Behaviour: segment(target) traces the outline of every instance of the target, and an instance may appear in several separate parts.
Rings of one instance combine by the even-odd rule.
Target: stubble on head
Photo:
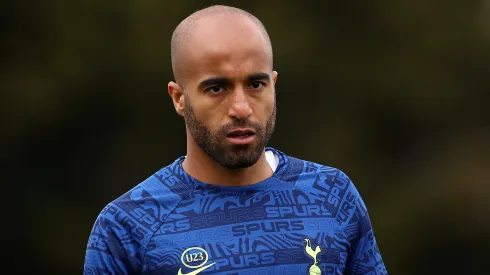
[[[184,58],[190,52],[186,52],[186,45],[192,38],[193,32],[195,29],[201,22],[201,20],[207,17],[230,16],[239,16],[251,20],[258,28],[261,33],[264,37],[266,44],[268,58],[272,68],[273,58],[273,54],[272,47],[268,33],[265,27],[259,19],[247,11],[233,7],[220,5],[216,5],[197,11],[186,18],[177,26],[172,35],[171,40],[171,61],[174,78],[178,84],[179,84],[184,88],[186,84],[186,76],[188,69],[187,67],[181,65]]]

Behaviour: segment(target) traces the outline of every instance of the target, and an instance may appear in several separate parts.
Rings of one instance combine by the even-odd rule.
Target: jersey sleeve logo
[[[312,248],[310,239],[306,238],[304,239],[306,243],[305,248],[307,254],[312,257],[314,261],[312,265],[310,266],[309,271],[309,275],[320,275],[321,273],[321,271],[318,265],[316,264],[318,263],[317,258],[317,254],[321,252],[321,247],[317,245],[313,251],[313,248]]]
[[[181,261],[183,265],[192,270],[184,274],[181,267],[179,270],[177,275],[195,275],[210,267],[216,263],[216,262],[206,265],[209,259],[207,251],[200,247],[190,247],[183,252],[181,257]]]

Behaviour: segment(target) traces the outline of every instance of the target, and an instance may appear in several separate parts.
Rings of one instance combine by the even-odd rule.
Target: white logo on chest
[[[184,266],[193,270],[183,274],[181,267],[178,271],[178,275],[195,275],[210,267],[215,264],[215,262],[207,265],[204,265],[208,262],[209,258],[207,251],[202,248],[198,247],[190,247],[183,252],[181,257],[181,261]]]

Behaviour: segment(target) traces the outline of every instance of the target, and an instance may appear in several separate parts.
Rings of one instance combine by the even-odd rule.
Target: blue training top
[[[84,274],[170,274],[174,275],[221,274],[273,275],[302,274],[387,274],[382,258],[379,252],[365,205],[350,179],[341,170],[290,157],[275,149],[267,148],[280,158],[278,167],[271,177],[259,183],[242,187],[226,187],[203,183],[191,177],[182,168],[183,157],[162,169],[105,207],[97,218],[88,241],[85,261]]]

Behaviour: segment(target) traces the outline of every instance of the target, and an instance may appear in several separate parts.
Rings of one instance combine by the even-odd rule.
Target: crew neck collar
[[[244,186],[225,186],[209,183],[202,182],[196,179],[183,170],[182,163],[186,157],[184,156],[179,157],[174,163],[174,170],[180,176],[183,181],[194,188],[199,189],[221,191],[225,191],[238,192],[254,190],[262,190],[267,189],[275,185],[280,182],[282,174],[286,171],[288,165],[289,159],[285,154],[280,151],[270,147],[265,147],[266,152],[271,152],[278,158],[278,162],[277,167],[273,173],[270,177],[262,181],[248,185]]]

